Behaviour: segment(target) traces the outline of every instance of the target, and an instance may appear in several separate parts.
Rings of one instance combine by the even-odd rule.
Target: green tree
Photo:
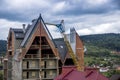
[[[3,71],[0,71],[0,80],[3,80]]]

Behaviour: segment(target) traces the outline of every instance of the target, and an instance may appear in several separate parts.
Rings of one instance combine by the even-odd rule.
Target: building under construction
[[[38,19],[33,20],[31,25],[29,24],[25,29],[25,25],[24,24],[22,29],[14,28],[10,28],[7,40],[7,51],[6,56],[4,60],[4,80],[52,80],[56,77],[61,74],[62,70],[62,66],[71,66],[75,65],[79,71],[84,71],[84,57],[83,46],[82,42],[79,37],[80,36],[76,33],[75,29],[71,29],[70,32],[70,34],[66,35],[65,35],[62,25],[63,27],[62,23],[58,24],[53,24],[61,31],[57,33],[59,33],[63,34],[64,38],[53,39],[53,36],[49,30],[47,25],[52,25],[50,24],[46,24],[41,16],[41,14],[38,18]]]

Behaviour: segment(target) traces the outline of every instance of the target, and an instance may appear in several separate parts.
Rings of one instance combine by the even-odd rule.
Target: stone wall
[[[20,61],[13,60],[12,63],[13,67],[11,68],[13,69],[12,72],[12,80],[22,80],[22,60]]]

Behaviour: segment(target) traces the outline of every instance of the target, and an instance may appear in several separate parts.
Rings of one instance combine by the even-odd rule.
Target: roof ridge
[[[37,24],[40,18],[41,18],[41,14],[35,22],[34,21],[31,27],[30,28],[32,29],[30,29],[26,32],[25,37],[22,42],[20,46],[23,47],[25,47],[25,45],[28,40],[28,39],[30,36],[34,28]],[[30,31],[29,33],[27,32]],[[27,35],[27,33],[28,33],[28,34]]]

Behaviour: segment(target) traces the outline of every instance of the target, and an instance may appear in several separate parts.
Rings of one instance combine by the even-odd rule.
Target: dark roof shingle
[[[31,35],[34,30],[36,23],[37,25],[37,20],[36,22],[35,20],[31,26],[28,26],[28,28],[26,32],[25,31],[25,36],[21,44],[21,47],[25,47],[26,43],[29,39]]]
[[[60,39],[54,39],[54,41],[57,47],[61,60],[64,61],[67,54],[68,50],[65,43],[63,38],[58,38]]]
[[[11,30],[14,32],[16,40],[17,39],[23,39],[24,38],[24,34],[23,29],[19,29],[13,28]]]

